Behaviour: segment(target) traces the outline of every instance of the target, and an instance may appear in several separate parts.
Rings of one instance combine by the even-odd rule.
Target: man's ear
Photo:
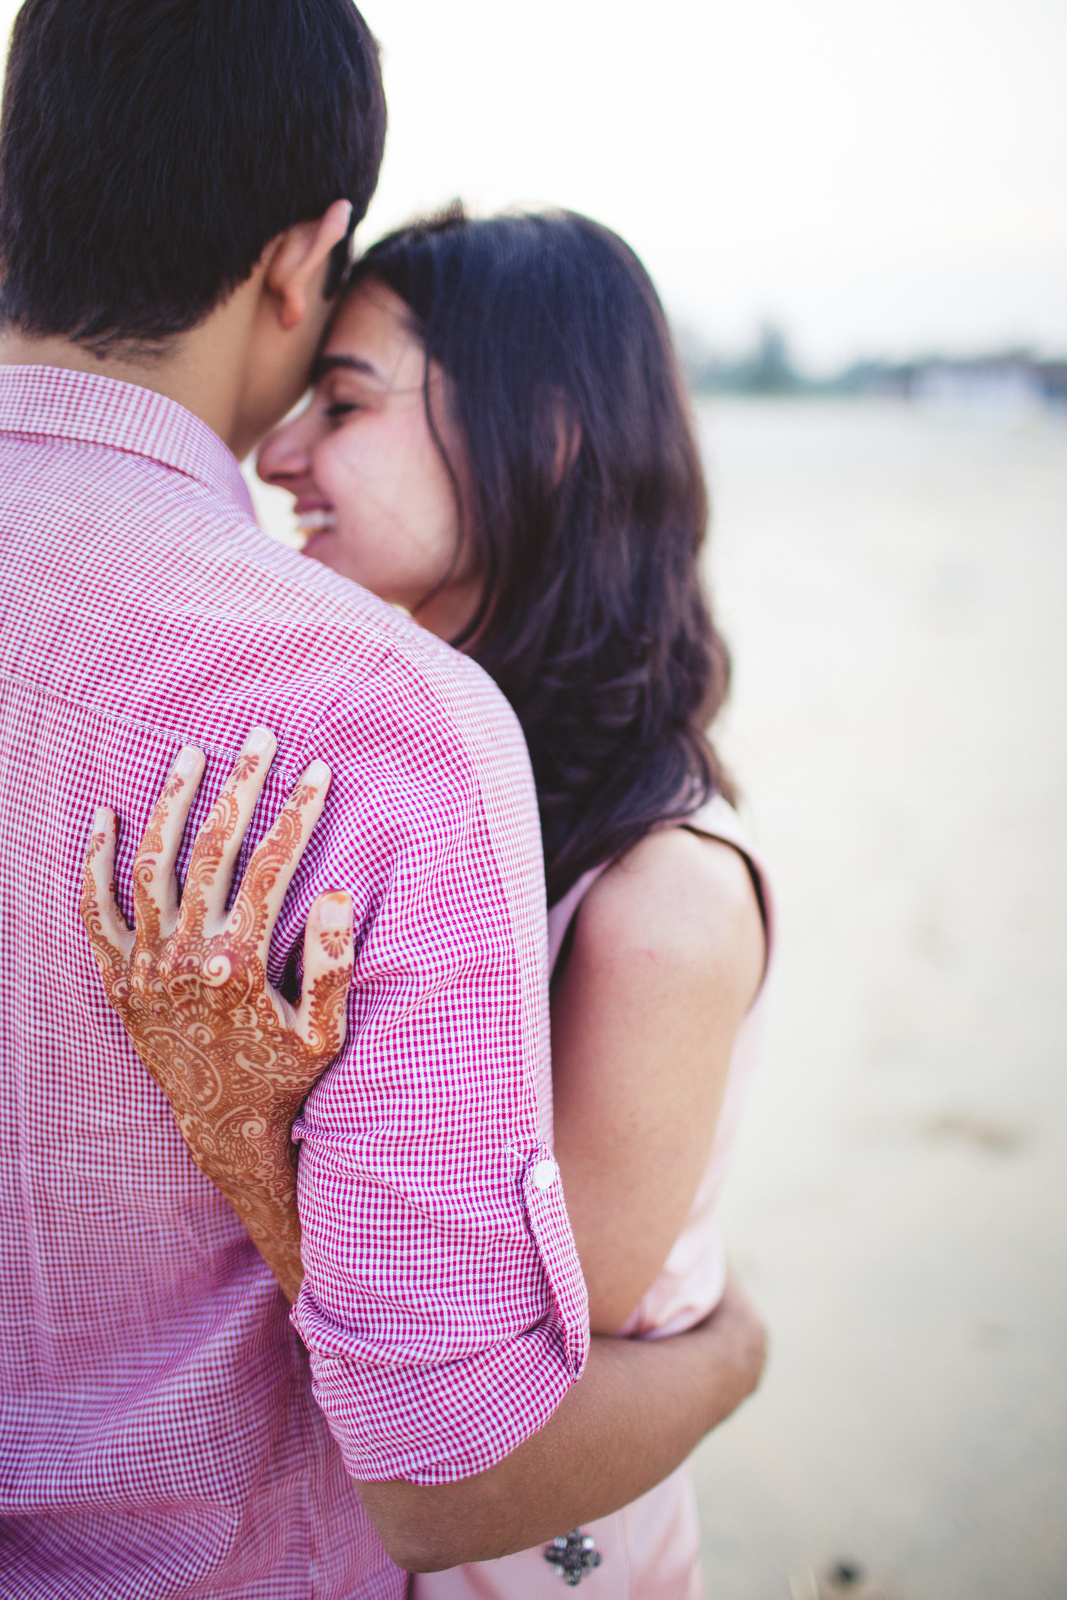
[[[290,330],[298,326],[307,315],[309,294],[335,246],[343,241],[348,233],[352,210],[351,201],[338,200],[317,220],[296,224],[275,240],[271,247],[264,281],[265,289],[277,301],[277,312],[282,329]]]

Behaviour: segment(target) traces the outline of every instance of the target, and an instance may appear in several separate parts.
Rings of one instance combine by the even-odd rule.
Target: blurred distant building
[[[763,325],[752,352],[736,361],[714,355],[690,329],[674,333],[679,358],[692,392],[779,396],[794,395],[843,395],[896,397],[926,404],[1014,411],[1050,406],[1067,409],[1067,360],[1042,359],[1025,350],[965,359],[933,355],[902,363],[873,359],[857,362],[829,378],[813,378],[802,373],[794,363],[785,333],[773,323]]]
[[[855,364],[840,375],[830,386],[838,393],[895,395],[925,403],[1007,410],[1049,405],[1067,407],[1067,361],[1041,360],[1026,352],[1011,352],[1001,355],[964,359],[933,357],[900,364],[872,361]]]

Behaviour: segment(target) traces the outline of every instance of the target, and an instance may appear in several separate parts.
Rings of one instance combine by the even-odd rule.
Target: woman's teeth
[[[335,528],[336,524],[336,517],[334,511],[321,508],[316,508],[296,513],[295,519],[296,527],[298,531],[306,536],[318,531]]]

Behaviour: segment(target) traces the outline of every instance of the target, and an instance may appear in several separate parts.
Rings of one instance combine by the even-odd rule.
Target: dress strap
[[[769,957],[775,926],[774,905],[768,875],[762,861],[751,845],[736,811],[722,795],[716,795],[679,824],[696,833],[729,844],[741,854],[750,872],[764,925]]]
[[[612,863],[607,861],[583,874],[570,889],[547,913],[549,976],[554,970],[574,918],[586,893]]]

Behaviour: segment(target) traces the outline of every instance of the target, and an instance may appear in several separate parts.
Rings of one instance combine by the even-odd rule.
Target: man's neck
[[[169,351],[154,358],[140,358],[114,354],[100,358],[74,342],[58,337],[32,338],[10,331],[0,335],[0,365],[41,365],[100,375],[148,389],[174,400],[199,416],[225,441],[231,430],[231,419],[223,396],[203,393],[194,378]]]
[[[165,395],[201,418],[235,453],[245,454],[252,444],[241,414],[249,345],[255,319],[258,285],[249,280],[198,326],[165,342],[160,350],[145,350],[131,344],[100,357],[81,344],[61,336],[32,337],[11,328],[0,330],[0,364],[49,366],[102,375]]]

